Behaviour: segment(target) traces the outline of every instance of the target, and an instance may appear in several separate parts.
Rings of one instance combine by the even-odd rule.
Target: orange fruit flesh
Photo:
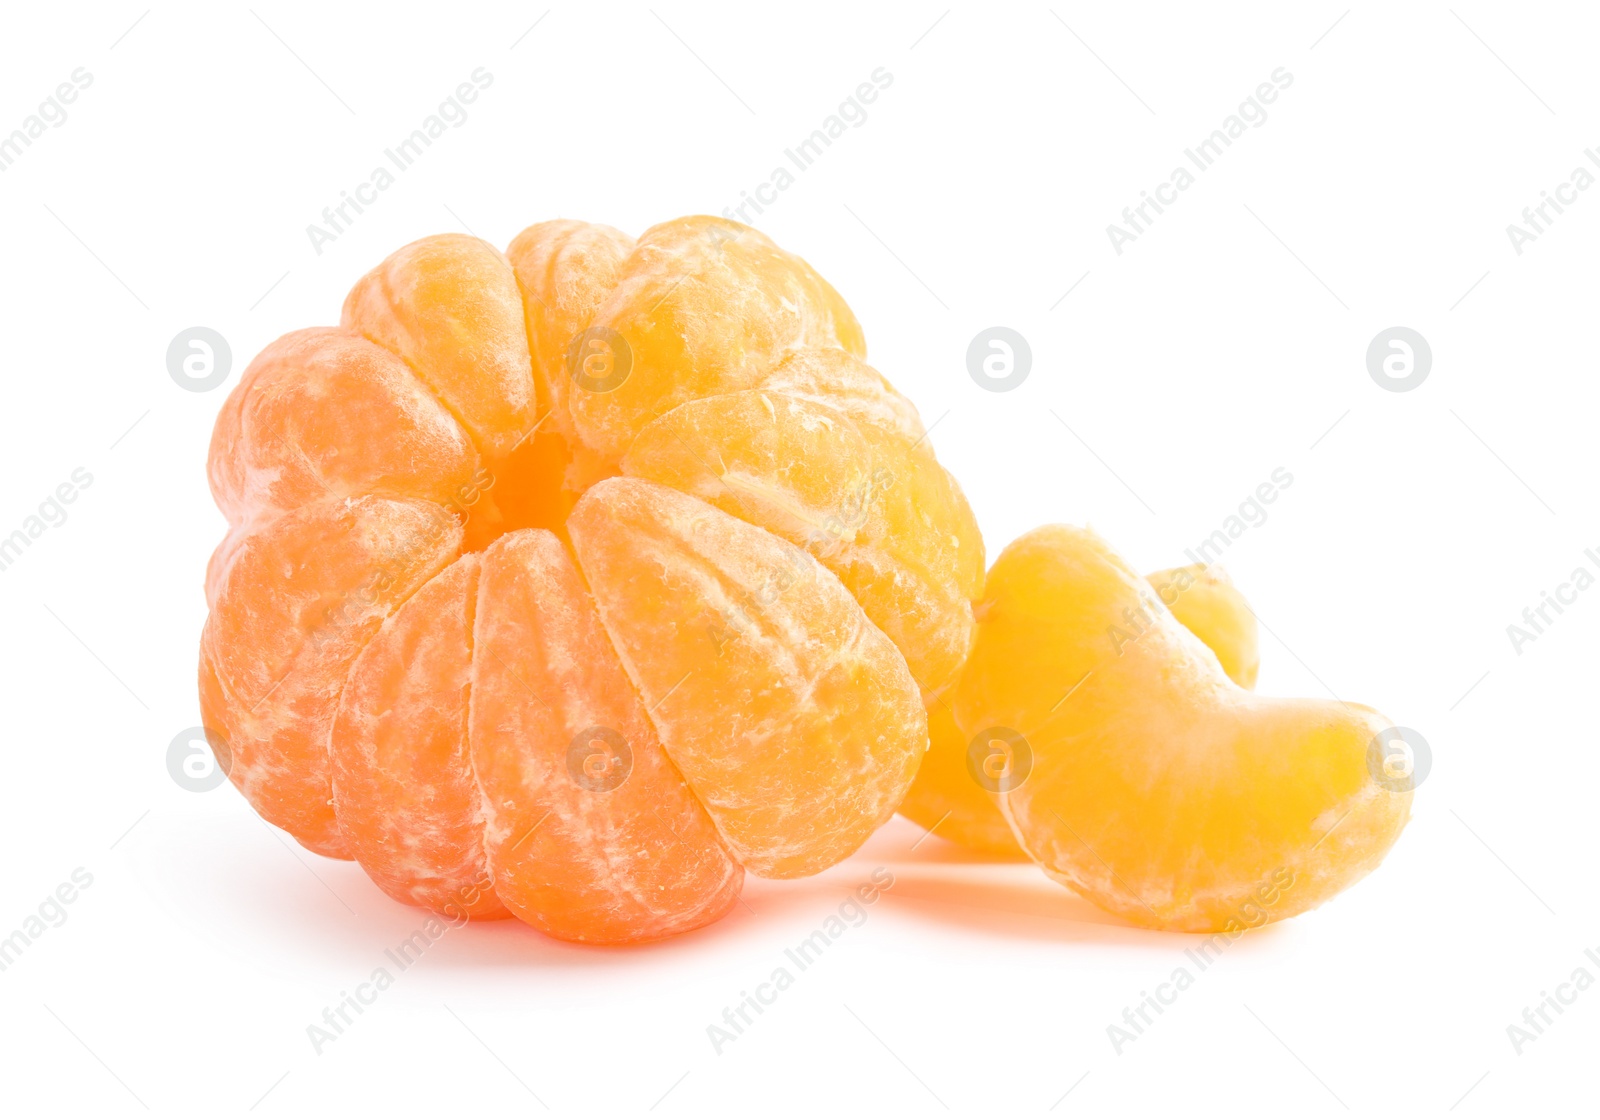
[[[1031,749],[1031,769],[1018,786],[1000,794],[1001,808],[1025,850],[1053,877],[1139,926],[1201,932],[1234,930],[1293,915],[1317,905],[1375,868],[1408,820],[1412,792],[1379,782],[1368,766],[1369,747],[1389,722],[1371,708],[1334,701],[1262,699],[1230,682],[1214,655],[1167,611],[1150,611],[1148,626],[1132,641],[1121,640],[1129,607],[1138,610],[1150,587],[1092,532],[1053,525],[1027,534],[1003,551],[989,574],[978,637],[953,699],[954,719],[963,727],[1014,729]]]
[[[852,420],[829,406],[764,388],[717,395],[686,403],[657,418],[638,434],[622,462],[623,474],[664,483],[760,527],[806,550],[839,577],[872,620],[898,643],[920,687],[929,692],[946,686],[957,673],[971,641],[970,601],[979,589],[962,575],[963,550],[981,553],[975,526],[954,526],[934,502],[919,502],[915,487],[926,478],[934,489],[949,478],[930,455],[923,461],[904,440]]]
[[[926,722],[904,659],[833,575],[808,555],[774,536],[667,487],[628,478],[596,484],[580,501],[569,524],[576,553],[623,663],[654,718],[662,743],[742,864],[757,874],[781,879],[812,874],[847,856],[893,814],[927,746]]]
[[[744,870],[777,877],[813,873],[853,851],[896,808],[926,747],[922,692],[950,687],[974,632],[968,600],[978,591],[983,548],[965,499],[931,454],[914,408],[861,360],[860,327],[819,275],[756,231],[705,217],[656,226],[636,243],[608,227],[555,221],[520,234],[507,257],[473,237],[430,237],[397,252],[354,285],[339,329],[299,331],[267,347],[224,405],[210,449],[210,480],[231,529],[209,564],[200,689],[207,724],[232,748],[231,778],[267,818],[322,855],[356,858],[397,899],[468,918],[515,915],[557,937],[611,943],[666,936],[714,920],[736,897]],[[659,440],[630,458],[635,440],[665,415],[690,406],[696,446],[739,465],[726,480],[689,471]],[[800,440],[790,426],[743,424],[727,397],[756,387],[785,412],[824,421],[824,436]],[[804,500],[827,523],[871,524],[858,545],[841,551],[826,537],[793,544],[785,518]],[[850,458],[865,449],[893,475],[893,487],[860,487]],[[569,751],[606,768],[627,750],[628,774],[619,786],[569,766]],[[613,340],[612,366],[583,364],[594,337]],[[833,489],[811,490],[793,455]],[[596,384],[594,370],[627,375],[617,384]]]
[[[570,404],[572,394],[583,391],[572,379],[574,341],[581,338],[600,306],[619,283],[635,239],[606,225],[560,220],[533,225],[513,239],[506,251],[523,297],[526,329],[544,441],[559,446],[560,473],[553,489],[547,483],[526,488],[529,493],[558,494],[562,507],[557,525],[563,525],[573,503],[589,485],[615,472],[600,456],[588,448],[574,430]]]
[[[1167,569],[1151,574],[1148,581],[1177,620],[1200,639],[1217,657],[1226,675],[1242,688],[1254,689],[1259,671],[1259,630],[1255,614],[1223,569],[1202,564],[1194,564],[1178,568]]]
[[[483,555],[484,572],[478,593],[471,751],[488,818],[486,833],[495,892],[518,917],[555,936],[609,943],[666,936],[719,918],[736,900],[744,872],[729,856],[710,820],[668,758],[603,629],[587,589],[562,544],[547,531],[524,530],[499,538]]]
[[[492,918],[509,916],[504,903],[488,885],[483,808],[469,755],[468,716],[474,673],[473,627],[480,568],[480,556],[471,553],[457,559],[390,615],[351,667],[330,737],[335,815],[351,851],[380,887],[399,900],[456,916]]]
[[[989,855],[1019,860],[1027,857],[1002,814],[995,791],[1005,776],[974,771],[989,754],[987,742],[974,744],[972,736],[958,727],[949,703],[941,698],[929,706],[930,749],[899,812],[941,838]],[[1151,573],[1147,580],[1160,602],[1217,657],[1226,675],[1242,688],[1254,688],[1259,662],[1257,622],[1248,604],[1221,569],[1194,565]],[[1147,597],[1141,608],[1148,613],[1160,609]],[[1124,631],[1138,624],[1123,620]],[[978,762],[968,762],[973,751]]]
[[[645,232],[621,266],[620,280],[590,319],[588,332],[622,339],[617,357],[628,362],[628,377],[610,391],[572,393],[570,403],[573,425],[583,442],[608,463],[618,463],[643,424],[678,405],[707,396],[755,386],[790,350],[811,346],[837,347],[863,357],[866,345],[857,321],[837,292],[804,263],[752,229],[720,219],[697,217],[663,223]]]
[[[926,708],[931,745],[898,812],[934,835],[980,853],[1004,859],[1021,860],[1027,858],[997,804],[993,779],[986,787],[968,766],[970,739],[957,725],[947,699],[939,698]]]
[[[358,281],[345,301],[341,323],[347,331],[366,337],[400,357],[462,425],[489,461],[504,460],[523,439],[538,419],[521,295],[508,260],[486,242],[463,235],[443,235],[420,240],[398,251]]]
[[[242,391],[232,394],[216,420],[209,462],[219,506],[235,525],[250,515],[269,518],[321,497],[374,495],[423,499],[450,507],[469,488],[479,463],[477,450],[448,413],[397,357],[376,344],[331,328],[311,328],[286,334],[261,352],[242,376]]]
[[[335,819],[327,738],[347,670],[389,613],[455,556],[462,533],[457,519],[435,503],[369,497],[352,499],[329,497],[307,504],[246,535],[220,578],[201,641],[202,717],[230,745],[230,776],[267,820],[288,830],[307,847],[324,855],[348,858],[347,844]]]

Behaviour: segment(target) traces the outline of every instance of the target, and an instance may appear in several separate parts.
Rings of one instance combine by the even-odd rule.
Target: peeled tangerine
[[[1257,696],[1230,680],[1217,656],[1150,595],[1150,586],[1091,531],[1050,525],[1029,533],[1005,549],[988,574],[973,653],[952,696],[953,721],[981,742],[1007,745],[1010,772],[996,783],[1001,811],[1023,849],[1054,878],[1127,921],[1146,927],[1197,932],[1236,931],[1313,908],[1373,870],[1408,821],[1413,790],[1381,764],[1389,721],[1371,708],[1334,701],[1271,699]]]
[[[212,491],[231,528],[209,563],[199,682],[204,720],[231,756],[230,777],[263,816],[321,855],[356,859],[388,895],[459,918],[517,917],[558,938],[616,944],[666,936],[711,922],[732,906],[745,875],[808,876],[844,858],[896,810],[928,744],[924,702],[950,688],[971,646],[984,567],[982,541],[961,490],[935,459],[916,409],[863,360],[865,340],[845,301],[805,263],[746,226],[713,218],[683,218],[633,238],[607,227],[562,220],[529,227],[502,253],[477,238],[445,234],[405,246],[354,285],[339,326],[288,333],[257,356],[219,413],[208,460]]]
[[[948,702],[941,697],[928,709],[930,748],[899,811],[934,835],[990,856],[1021,860],[1027,858],[998,806],[998,789],[1015,779],[1014,750],[1004,739],[970,738],[958,728]],[[1258,629],[1254,613],[1222,569],[1195,564],[1153,573],[1146,579],[1167,609],[1217,656],[1226,675],[1242,688],[1254,688],[1259,666]],[[1130,610],[1122,631],[1129,634],[1141,624]],[[1140,610],[1154,609],[1148,601]]]

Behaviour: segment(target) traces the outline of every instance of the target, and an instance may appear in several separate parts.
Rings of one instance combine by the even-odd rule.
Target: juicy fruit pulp
[[[518,917],[559,938],[617,943],[665,936],[711,922],[734,903],[745,871],[778,878],[812,874],[849,854],[896,809],[928,744],[924,700],[950,688],[970,647],[984,562],[979,532],[959,488],[934,458],[915,408],[862,360],[866,344],[848,306],[810,267],[746,226],[704,217],[658,225],[636,240],[608,227],[566,221],[530,226],[502,254],[477,238],[446,234],[405,246],[354,285],[339,327],[295,331],[263,350],[219,413],[208,464],[212,490],[231,527],[209,564],[200,676],[203,717],[231,748],[231,778],[264,816],[322,855],[357,859],[387,894],[455,916]]]
[[[981,853],[1009,859],[1023,859],[1027,857],[1001,812],[997,798],[999,788],[1018,778],[1013,748],[1002,739],[975,738],[958,727],[949,703],[941,697],[928,710],[930,747],[899,812],[939,837]],[[1228,677],[1243,688],[1254,688],[1259,662],[1257,623],[1246,601],[1220,569],[1194,565],[1151,573],[1147,581],[1163,605],[1216,655]],[[1125,616],[1122,629],[1130,636],[1160,607],[1147,600],[1138,613]]]
[[[1200,639],[1217,657],[1226,675],[1243,689],[1254,689],[1259,671],[1259,640],[1257,620],[1253,611],[1223,570],[1201,563],[1152,573],[1147,579],[1175,618]]]
[[[1012,729],[1024,736],[1031,752],[1031,768],[1023,781],[1000,794],[1001,808],[1026,851],[1053,877],[1134,924],[1200,932],[1245,928],[1305,911],[1350,885],[1376,866],[1410,817],[1411,789],[1379,781],[1369,767],[1369,747],[1389,723],[1373,709],[1334,701],[1263,699],[1229,681],[1215,656],[1167,610],[1148,611],[1148,625],[1127,641],[1127,614],[1149,596],[1149,586],[1091,532],[1050,525],[1025,535],[1002,552],[988,575],[978,637],[951,702],[959,726]]]

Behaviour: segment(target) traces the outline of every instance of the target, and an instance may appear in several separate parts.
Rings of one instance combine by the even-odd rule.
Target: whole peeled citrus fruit
[[[403,247],[353,286],[338,327],[293,331],[254,360],[219,413],[208,459],[212,491],[231,528],[209,564],[199,683],[205,724],[228,745],[231,779],[260,813],[318,854],[356,859],[390,896],[456,916],[520,918],[561,939],[621,943],[661,937],[712,922],[734,903],[745,871],[774,878],[811,875],[848,855],[897,808],[929,743],[924,701],[952,685],[971,645],[985,557],[962,491],[936,461],[915,408],[864,361],[864,336],[846,303],[811,267],[748,226],[699,216],[658,225],[636,240],[608,227],[561,220],[529,227],[503,253],[475,237],[439,235]]]

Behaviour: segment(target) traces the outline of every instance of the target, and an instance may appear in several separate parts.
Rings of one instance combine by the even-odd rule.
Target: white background
[[[1594,265],[1600,190],[1590,190],[1519,256],[1505,230],[1600,145],[1593,20],[1577,7],[1266,5],[1250,8],[824,4],[646,8],[418,6],[392,12],[262,0],[262,6],[13,5],[0,29],[0,131],[13,129],[78,66],[94,83],[0,178],[6,408],[0,416],[0,536],[81,466],[94,483],[0,579],[0,654],[9,727],[0,802],[0,935],[16,927],[79,866],[94,883],[0,978],[0,1109],[14,1115],[417,1115],[425,1109],[560,1114],[1125,1115],[1501,1115],[1591,1103],[1600,990],[1588,991],[1519,1057],[1505,1030],[1600,947],[1595,875],[1597,588],[1518,654],[1505,629],[1600,546],[1595,501]],[[575,949],[508,922],[452,932],[319,1057],[305,1030],[422,921],[346,865],[307,854],[261,823],[232,788],[189,794],[167,776],[168,741],[199,721],[193,676],[205,561],[224,528],[205,487],[204,458],[213,416],[252,354],[287,329],[334,321],[351,281],[394,248],[427,233],[467,229],[503,247],[527,223],[562,216],[628,229],[735,203],[878,66],[894,84],[756,223],[837,285],[865,324],[873,362],[914,399],[978,513],[990,552],[1043,521],[1090,522],[1144,569],[1176,563],[1280,466],[1295,482],[1224,558],[1264,621],[1262,691],[1363,700],[1425,736],[1434,758],[1409,827],[1380,871],[1319,910],[1245,938],[1119,1057],[1105,1033],[1198,939],[1126,929],[1024,866],[974,863],[898,819],[846,864],[807,882],[752,884],[725,922],[670,943],[631,951]],[[304,231],[480,65],[495,81],[455,127],[320,256]],[[705,1032],[880,865],[896,885],[737,1042],[716,1055]],[[1246,135],[1119,257],[1105,231],[1278,66],[1294,83]],[[234,352],[227,385],[197,395],[167,375],[168,341],[197,323],[223,332]],[[1000,323],[1027,336],[1034,368],[1015,392],[986,392],[964,368],[973,334]],[[1368,341],[1397,323],[1423,332],[1435,361],[1420,389],[1386,392],[1366,372]]]

